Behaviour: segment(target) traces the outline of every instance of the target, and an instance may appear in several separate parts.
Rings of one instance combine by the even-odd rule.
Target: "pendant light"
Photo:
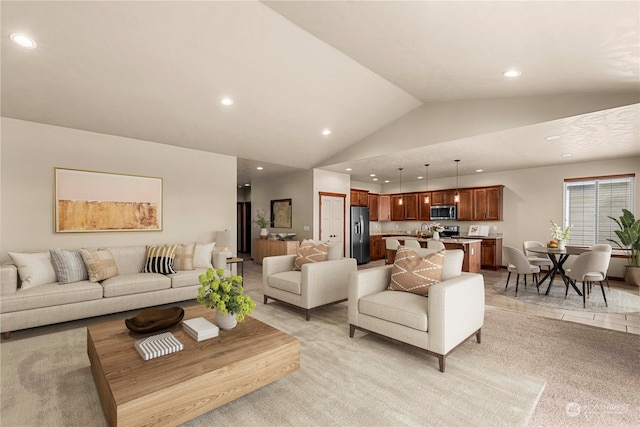
[[[456,191],[454,197],[454,202],[456,203],[460,202],[460,195],[458,189],[458,170],[460,160],[458,159],[459,160],[454,160],[456,163]]]
[[[400,177],[400,190],[401,196],[398,203],[399,205],[403,205],[403,197],[404,197],[402,193],[402,172],[403,168],[398,168]]]
[[[430,202],[430,200],[428,192],[428,170],[429,164],[425,164],[424,167],[425,165],[425,191],[426,193],[424,199],[424,204],[429,204]]]

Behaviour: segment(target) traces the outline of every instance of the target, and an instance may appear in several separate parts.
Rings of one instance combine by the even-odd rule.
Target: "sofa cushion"
[[[294,270],[301,270],[303,264],[308,263],[322,262],[327,260],[328,256],[329,245],[326,243],[315,244],[309,240],[304,240],[298,248],[296,257],[294,261]]]
[[[103,290],[99,283],[92,283],[88,281],[80,281],[61,286],[57,283],[51,283],[27,289],[21,290],[11,295],[4,295],[0,302],[0,312],[4,313],[35,309],[46,307],[77,303],[79,302],[102,299],[103,294]]]
[[[174,268],[176,271],[183,270],[194,270],[194,262],[196,243],[194,242],[189,244],[184,244],[178,245],[175,253],[174,262]]]
[[[189,287],[188,286],[200,285],[199,280],[199,276],[206,273],[207,269],[201,268],[202,269],[184,270],[178,271],[174,274],[167,275],[171,280],[171,288]]]
[[[412,293],[391,291],[387,290],[362,297],[358,302],[358,311],[363,314],[367,315],[422,331],[428,331],[428,299]]]
[[[50,283],[55,283],[57,279],[56,275],[49,252],[20,253],[12,252],[8,252],[10,256],[17,268],[19,276],[21,280],[21,289],[28,289],[37,286]]]
[[[87,270],[81,255],[78,251],[68,251],[57,249],[51,249],[50,252],[51,259],[57,278],[58,283],[63,284],[72,283],[89,279]]]
[[[409,292],[424,296],[428,295],[429,287],[440,282],[442,275],[442,269],[446,250],[442,250],[435,253],[430,254],[423,258],[411,249],[404,246],[400,246],[397,251],[394,264],[392,269],[391,280],[389,287],[390,290]]]
[[[85,249],[81,249],[80,252],[88,272],[90,282],[101,281],[108,278],[113,277],[118,275],[118,269],[115,261],[109,249],[93,250]]]
[[[147,273],[172,274],[176,272],[173,265],[176,250],[179,245],[169,245],[165,246],[147,246],[146,248],[147,252],[145,266],[142,272]]]
[[[300,296],[301,292],[301,279],[302,275],[301,271],[286,271],[274,274],[268,277],[268,285],[271,287],[295,294]]]
[[[194,268],[212,268],[212,254],[215,246],[215,242],[211,242],[213,243],[203,244],[197,243],[195,248],[194,257]]]
[[[171,287],[171,279],[161,274],[153,273],[133,273],[131,274],[121,275],[104,280],[101,284],[104,290],[103,297],[113,297],[133,294],[144,293],[157,290],[167,289]]]
[[[114,259],[118,269],[119,274],[122,275],[134,273],[139,273],[143,270],[146,260],[146,246],[113,246],[108,248],[110,251]]]

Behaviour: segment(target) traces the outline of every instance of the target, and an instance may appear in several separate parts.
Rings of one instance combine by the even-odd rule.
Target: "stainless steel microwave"
[[[457,220],[457,208],[454,204],[450,206],[430,206],[430,220]]]

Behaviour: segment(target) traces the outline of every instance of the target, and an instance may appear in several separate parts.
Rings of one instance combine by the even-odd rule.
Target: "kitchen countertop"
[[[444,243],[467,244],[479,242],[483,240],[480,238],[440,238],[439,240]],[[428,238],[417,238],[416,235],[398,234],[391,235],[383,235],[383,239],[390,238],[397,238],[400,240],[416,240],[419,242],[427,242],[434,239]]]
[[[389,232],[378,232],[376,233],[371,233],[370,236],[380,236],[384,238],[386,237],[409,238],[417,238],[417,235],[415,233]],[[460,235],[457,239],[469,239],[476,240],[491,239],[495,240],[504,238],[501,236],[495,236],[497,235],[489,236],[474,236]],[[428,238],[423,240],[426,241]]]

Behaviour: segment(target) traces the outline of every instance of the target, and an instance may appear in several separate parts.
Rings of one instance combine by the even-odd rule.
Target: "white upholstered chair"
[[[430,249],[438,251],[446,248],[445,247],[445,246],[441,241],[437,240],[428,240],[427,243],[427,248]]]
[[[296,255],[288,255],[264,257],[262,267],[264,304],[271,299],[302,308],[306,311],[306,321],[310,320],[311,311],[326,305],[346,301],[348,294],[349,274],[357,270],[357,264],[355,258],[342,258],[342,248],[340,244],[330,244],[328,254],[327,261],[302,264],[300,271],[294,269]]]
[[[596,251],[600,251],[609,253],[611,256],[612,250],[612,246],[608,244],[597,244],[589,247],[590,250]],[[604,279],[607,284],[607,287],[610,288],[607,276],[607,273],[611,257],[609,255],[609,257],[604,270],[605,275]],[[589,280],[589,278],[586,279],[590,281],[590,282],[594,282],[598,280]]]
[[[523,250],[530,263],[539,267],[547,267],[547,269],[553,268],[553,263],[549,257],[545,255],[531,252],[527,249],[538,247],[545,247],[545,245],[538,241],[523,241]]]
[[[399,239],[387,238],[385,240],[386,249],[385,254],[385,264],[390,264],[389,251],[396,251],[400,244]]]
[[[412,248],[421,248],[420,242],[416,241],[418,240],[410,239],[408,239],[404,241],[404,246]]]
[[[530,263],[524,253],[517,249],[509,246],[503,246],[504,253],[507,263],[508,275],[507,282],[505,286],[505,291],[506,291],[509,281],[512,272],[517,274],[516,281],[515,295],[517,296],[520,274],[524,274],[524,283],[526,289],[527,281],[527,275],[531,274],[539,294],[539,288],[538,275],[540,271],[539,267]]]
[[[602,282],[605,280],[611,254],[611,252],[593,250],[589,250],[580,254],[576,259],[570,269],[565,272],[574,285],[580,280],[582,284],[583,308],[586,308],[586,296],[589,291],[587,287],[592,283],[599,282],[606,307],[608,305]],[[565,295],[565,299],[568,292],[568,285]]]

